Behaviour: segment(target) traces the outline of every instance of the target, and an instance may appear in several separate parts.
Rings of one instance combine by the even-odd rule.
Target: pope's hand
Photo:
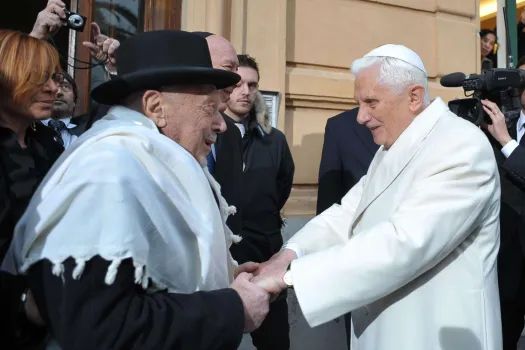
[[[246,333],[252,332],[260,326],[265,318],[269,310],[269,303],[270,295],[262,288],[251,282],[252,275],[244,272],[237,277],[231,285],[230,288],[234,289],[239,295],[242,301],[244,308],[244,314],[245,318],[244,331]]]
[[[274,296],[278,295],[283,290],[287,288],[287,286],[283,278],[290,263],[297,258],[296,253],[288,249],[284,249],[284,250],[274,255],[271,259],[264,263],[260,264],[259,269],[255,272],[255,276],[252,281],[263,288]]]

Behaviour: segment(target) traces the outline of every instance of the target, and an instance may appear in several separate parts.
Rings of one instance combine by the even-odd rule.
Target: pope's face
[[[376,65],[362,70],[358,75],[355,82],[355,98],[359,105],[359,110],[357,121],[369,128],[373,136],[374,142],[379,145],[383,145],[386,149],[390,148],[397,139],[413,120],[414,116],[410,109],[410,96],[409,89],[403,93],[398,93],[388,86],[382,86],[379,82],[380,67]]]

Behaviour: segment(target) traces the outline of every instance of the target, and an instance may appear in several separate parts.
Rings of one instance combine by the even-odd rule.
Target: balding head
[[[213,68],[236,72],[237,72],[239,64],[236,51],[231,43],[224,38],[218,35],[208,35],[206,37],[212,61]],[[223,113],[227,107],[226,103],[230,100],[230,95],[236,86],[232,86],[221,90],[221,98],[222,102],[218,109]]]
[[[217,69],[221,69],[236,72],[239,64],[236,51],[233,46],[229,41],[222,37],[217,35],[211,35],[206,38],[210,52],[213,67]]]

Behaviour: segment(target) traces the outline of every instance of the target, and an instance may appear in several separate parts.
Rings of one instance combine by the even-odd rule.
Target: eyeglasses
[[[50,79],[54,81],[57,86],[63,85],[65,80],[63,73],[59,73],[55,72],[50,75],[47,71],[43,73],[34,71],[35,72],[31,72],[30,77],[30,82],[38,86],[42,86],[46,84],[49,80]]]

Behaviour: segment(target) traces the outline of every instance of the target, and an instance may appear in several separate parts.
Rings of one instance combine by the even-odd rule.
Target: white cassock
[[[484,134],[473,125],[451,113],[446,104],[438,98],[415,119],[388,151],[381,147],[375,156],[366,176],[344,196],[341,205],[334,205],[312,220],[288,242],[299,247],[306,256],[294,261],[291,266],[295,292],[304,315],[311,326],[319,325],[352,311],[352,348],[360,350],[500,350],[502,346],[500,312],[496,263],[499,246],[499,211],[500,188],[498,172],[492,149]]]
[[[132,257],[136,268],[135,281],[149,290],[166,289],[171,292],[190,293],[195,291],[225,288],[232,282],[235,263],[229,252],[229,246],[235,238],[225,224],[227,216],[236,210],[229,207],[220,195],[220,187],[188,151],[159,132],[155,124],[142,114],[117,105],[73,144],[59,159],[42,182],[15,230],[15,236],[2,268],[12,273],[26,273],[29,267],[39,260],[47,259],[54,263],[53,272],[58,275],[63,271],[62,262],[71,256],[78,263],[72,277],[81,278],[86,261],[97,255],[112,262],[105,278],[107,284],[113,283],[121,260]],[[220,204],[219,210],[211,188],[216,191]]]

